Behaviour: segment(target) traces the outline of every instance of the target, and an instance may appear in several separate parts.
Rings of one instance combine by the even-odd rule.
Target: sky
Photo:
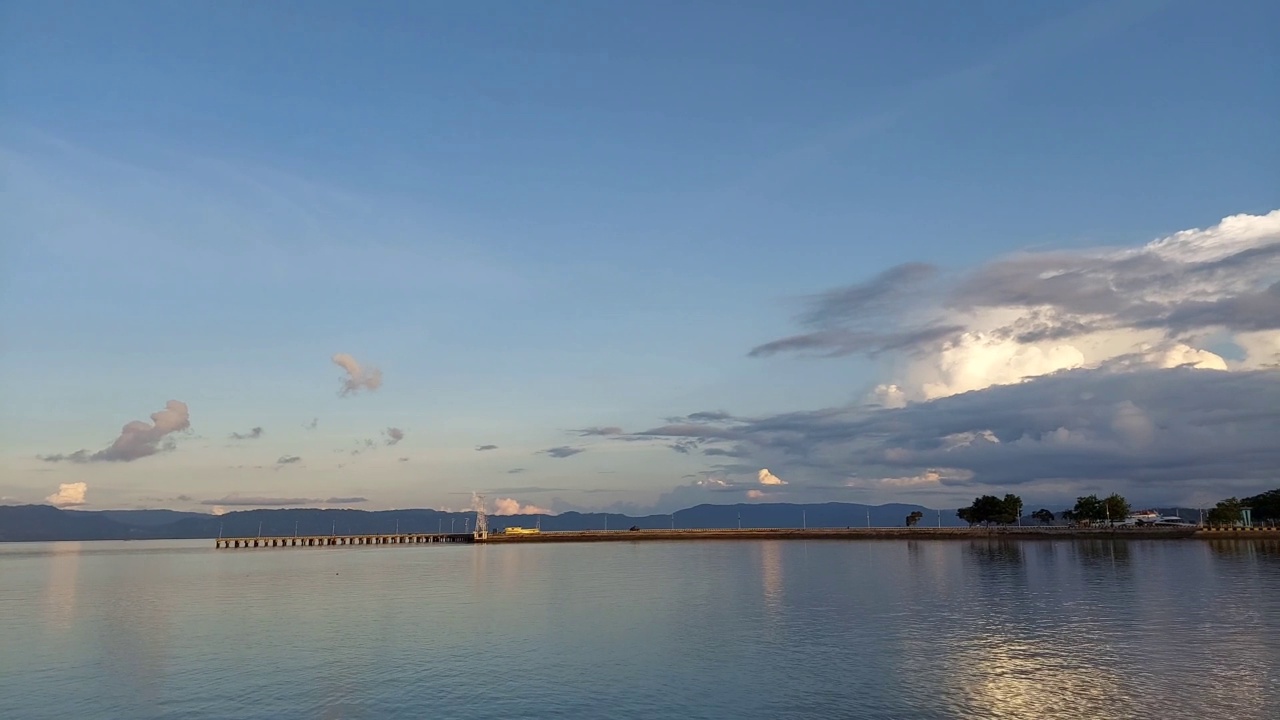
[[[1259,1],[975,2],[498,2],[0,2],[0,164],[0,501],[92,509],[158,507],[215,512],[254,507],[470,508],[474,491],[502,513],[579,510],[666,512],[702,502],[907,502],[954,508],[980,494],[1018,492],[1028,506],[1068,507],[1079,494],[1121,492],[1138,504],[1203,505],[1280,486],[1280,61],[1280,4]]]

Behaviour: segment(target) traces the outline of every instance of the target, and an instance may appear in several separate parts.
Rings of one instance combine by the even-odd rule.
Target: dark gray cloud
[[[874,356],[884,353],[910,351],[955,334],[964,329],[954,324],[931,321],[912,328],[890,321],[926,296],[921,285],[936,278],[938,271],[934,266],[922,263],[909,263],[891,268],[863,283],[829,291],[808,299],[808,308],[797,316],[797,322],[808,331],[757,346],[748,353],[752,357],[765,357],[789,351],[827,357],[837,357],[860,353]]]
[[[296,463],[301,461],[301,457],[294,455],[285,455],[287,456],[282,456],[277,460],[277,464],[283,465]]]
[[[517,474],[522,473],[526,471],[526,469],[522,467],[518,467],[516,468],[512,468],[507,471],[508,474]]]
[[[794,335],[757,346],[748,353],[750,357],[765,357],[785,352],[811,353],[818,356],[831,358],[859,354],[864,354],[873,357],[892,352],[915,352],[926,346],[956,335],[965,330],[965,326],[940,324],[891,332],[874,332],[843,329],[832,329]]]
[[[176,446],[169,434],[190,429],[188,406],[181,401],[171,400],[166,403],[166,408],[150,415],[152,422],[132,421],[124,425],[119,436],[109,447],[92,454],[83,449],[67,454],[41,455],[39,459],[49,462],[128,462],[164,451],[173,450]]]
[[[825,292],[810,299],[810,307],[798,316],[797,320],[803,325],[814,327],[842,326],[851,322],[858,323],[870,316],[882,316],[894,311],[903,298],[918,291],[922,284],[935,278],[939,270],[933,265],[916,262],[899,265],[884,271],[867,281]]]
[[[585,448],[578,448],[567,446],[559,446],[540,451],[539,454],[546,454],[555,458],[567,458],[580,453],[585,452]]]
[[[248,440],[261,438],[263,434],[263,427],[255,427],[245,433],[240,433],[234,432],[229,435],[229,439],[240,440]]]
[[[782,414],[745,420],[730,427],[707,427],[709,440],[731,434],[756,464],[738,464],[729,472],[741,472],[764,466],[786,468],[786,477],[802,477],[801,484],[847,484],[853,475],[904,485],[933,471],[939,487],[1008,486],[1037,482],[1100,483],[1116,489],[1130,488],[1145,493],[1194,485],[1203,489],[1221,481],[1237,482],[1260,491],[1275,483],[1275,468],[1280,466],[1280,370],[1227,372],[1184,369],[1116,371],[1106,369],[1071,371],[891,409],[852,407]]]
[[[398,462],[409,462],[410,458],[408,457],[400,457],[399,459],[398,457]]]
[[[399,428],[393,427],[388,427],[383,432],[385,444],[389,446],[395,445],[403,439],[405,435],[403,431]]]
[[[1163,328],[1175,333],[1182,333],[1208,327],[1220,327],[1243,331],[1280,330],[1280,281],[1263,290],[1210,301],[1192,300],[1171,304],[1162,315],[1142,318],[1135,323],[1135,327]]]
[[[475,451],[480,452],[488,451],[498,449],[498,445],[489,444],[484,445],[480,445],[475,447]]]
[[[318,498],[294,497],[273,497],[229,495],[222,498],[201,500],[199,504],[209,506],[242,507],[259,507],[292,506],[320,504],[355,504],[367,502],[365,497],[332,497],[324,499]]]

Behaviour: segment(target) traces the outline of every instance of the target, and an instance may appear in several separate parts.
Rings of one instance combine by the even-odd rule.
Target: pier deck
[[[397,533],[395,534],[376,534],[272,537],[230,538],[217,538],[215,548],[222,549],[268,548],[283,547],[323,547],[346,546],[387,545],[410,545],[448,543],[472,543],[477,540],[472,533]]]

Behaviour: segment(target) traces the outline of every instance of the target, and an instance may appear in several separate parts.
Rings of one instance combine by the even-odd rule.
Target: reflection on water
[[[75,618],[77,598],[78,571],[84,543],[72,541],[50,544],[47,566],[48,570],[45,598],[42,605],[45,622],[51,630],[64,632],[70,629]]]
[[[215,552],[202,543],[156,543],[0,546],[0,595],[6,615],[0,630],[0,718],[47,719],[473,717],[481,720],[546,717],[832,718],[1272,718],[1280,716],[1280,564],[1277,543],[1110,541],[911,541],[617,543],[480,547],[356,548]]]
[[[780,544],[784,541],[765,541],[758,544],[760,556],[760,571],[763,590],[764,603],[771,616],[776,616],[782,608],[782,572],[781,549]]]

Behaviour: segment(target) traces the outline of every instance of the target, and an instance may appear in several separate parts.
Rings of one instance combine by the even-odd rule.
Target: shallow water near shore
[[[210,541],[99,542],[0,545],[0,718],[417,718],[424,717],[949,718],[1132,718],[1280,718],[1280,541],[984,540],[756,541],[368,547],[214,551]]]

